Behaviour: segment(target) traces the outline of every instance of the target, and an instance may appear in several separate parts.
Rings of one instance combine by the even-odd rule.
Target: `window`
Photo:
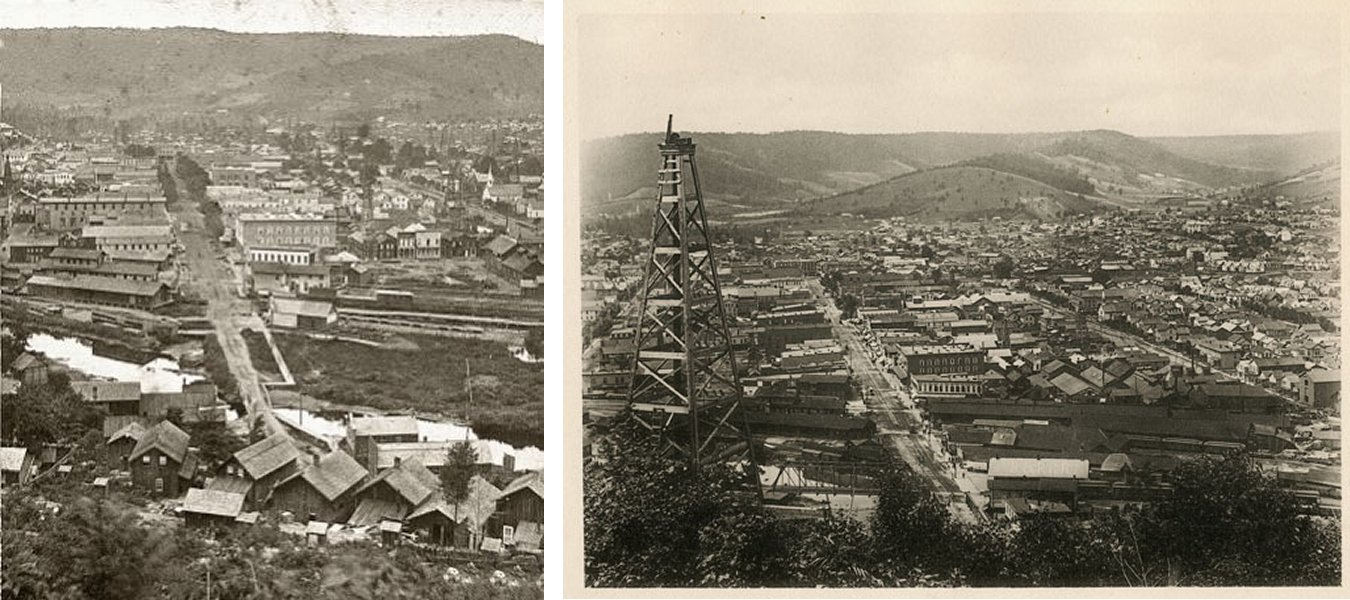
[[[502,529],[502,540],[503,544],[514,544],[514,527],[509,525],[504,525]]]
[[[142,464],[145,465],[149,465],[150,463],[150,456],[146,455],[142,455]]]
[[[166,466],[167,462],[167,461],[166,457],[161,455],[160,457],[159,455],[159,466],[164,467],[162,466]]]
[[[154,482],[154,488],[155,492],[160,493],[164,492],[164,482],[163,478],[156,478]]]

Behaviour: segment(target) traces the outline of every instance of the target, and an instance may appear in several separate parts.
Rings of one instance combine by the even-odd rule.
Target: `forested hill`
[[[71,29],[0,30],[0,79],[4,84],[6,110],[13,105],[83,108],[115,118],[133,118],[166,111],[227,111],[317,119],[336,117],[362,118],[377,114],[447,118],[512,117],[543,113],[543,47],[506,35],[455,37],[401,37],[319,33],[249,34],[195,28],[141,29]]]

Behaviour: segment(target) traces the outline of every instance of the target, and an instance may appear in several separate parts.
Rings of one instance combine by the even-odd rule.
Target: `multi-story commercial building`
[[[920,375],[959,373],[978,374],[984,369],[984,352],[966,345],[946,344],[948,345],[919,345],[897,346],[901,363],[905,366],[907,374],[911,376]]]
[[[132,214],[159,217],[165,214],[166,201],[164,197],[144,196],[99,196],[95,195],[71,198],[51,197],[39,199],[36,214],[37,223],[49,229],[60,230],[76,229],[88,225],[97,217],[120,217]]]
[[[237,239],[246,252],[255,247],[303,247],[320,249],[337,247],[337,228],[336,220],[319,215],[309,214],[296,214],[248,213],[237,216],[235,230]]]

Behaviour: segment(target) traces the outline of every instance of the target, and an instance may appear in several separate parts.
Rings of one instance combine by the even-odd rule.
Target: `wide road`
[[[865,394],[864,402],[873,413],[881,417],[877,420],[878,436],[890,444],[905,463],[925,481],[931,483],[937,494],[958,512],[967,513],[963,492],[956,482],[945,462],[934,453],[923,430],[923,421],[913,403],[903,391],[896,376],[879,368],[869,355],[864,343],[850,326],[842,322],[842,314],[818,281],[811,281],[810,288],[823,305],[837,340],[844,345],[855,379],[861,383]],[[920,430],[916,433],[909,432],[911,424]]]
[[[241,333],[245,326],[261,330],[264,325],[250,302],[241,296],[242,284],[238,274],[223,260],[217,257],[210,235],[204,228],[204,218],[195,199],[184,197],[171,211],[184,252],[181,258],[181,288],[192,292],[207,302],[206,318],[210,320],[231,372],[237,382],[239,394],[249,417],[251,429],[262,426],[267,434],[285,431],[272,413],[270,403],[252,363],[250,353]],[[177,183],[180,191],[186,189],[180,179]]]

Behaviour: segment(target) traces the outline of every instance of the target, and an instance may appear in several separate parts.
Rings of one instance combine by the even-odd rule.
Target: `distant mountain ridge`
[[[0,30],[0,81],[5,85],[6,103],[85,108],[116,118],[137,117],[158,112],[223,110],[315,118],[348,117],[365,118],[375,114],[418,115],[430,117],[509,117],[543,113],[543,47],[506,35],[454,37],[400,37],[322,33],[247,34],[195,28],[135,29],[73,29]]]
[[[862,194],[845,198],[872,212],[880,209],[878,197],[904,199],[896,210],[953,217],[963,210],[929,210],[913,204],[928,195],[915,190],[931,183],[942,189],[955,172],[970,175],[990,171],[1011,176],[1006,185],[1051,200],[1054,206],[1038,205],[1030,212],[1041,216],[1092,209],[1076,196],[1133,197],[1146,198],[1268,182],[1339,156],[1339,134],[1333,132],[1284,136],[1223,136],[1211,138],[1142,138],[1107,129],[1052,133],[988,134],[938,132],[903,134],[849,134],[809,131],[762,134],[732,133],[689,133],[698,145],[701,180],[707,198],[749,211],[790,207],[812,199],[830,203],[853,191]],[[650,199],[655,173],[654,147],[660,140],[659,134],[635,134],[589,141],[582,145],[582,200],[587,214],[624,214]],[[974,186],[993,196],[967,195],[974,213],[997,212],[1009,208],[1006,190]],[[965,167],[926,178],[910,178],[911,173]],[[951,198],[959,185],[947,186]],[[889,192],[881,184],[897,182]]]

